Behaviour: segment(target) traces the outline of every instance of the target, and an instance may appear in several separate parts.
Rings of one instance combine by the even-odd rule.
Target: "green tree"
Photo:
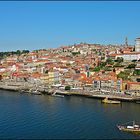
[[[66,66],[68,66],[68,67],[72,65],[69,63],[67,63]]]
[[[111,71],[111,68],[109,67],[104,67],[103,69],[106,71]]]
[[[17,55],[20,55],[21,53],[20,49],[19,51],[18,49],[16,52]]]
[[[46,70],[45,73],[48,74],[49,70]]]
[[[74,56],[78,54],[80,54],[80,52],[72,52],[72,56],[73,54]]]
[[[106,62],[101,62],[99,65],[101,68],[105,66],[106,64]]]
[[[96,49],[92,49],[92,51],[96,52]]]
[[[65,90],[70,90],[72,88],[69,86],[65,86]]]
[[[89,71],[92,72],[94,71],[94,68],[89,68]]]
[[[130,71],[126,70],[127,71],[121,71],[117,76],[118,78],[122,78],[124,80],[130,80],[129,76],[130,78]]]
[[[112,58],[107,58],[106,63],[109,64],[113,64],[113,62]]]
[[[118,63],[114,64],[113,68],[114,67],[124,67],[122,64],[117,62]]]
[[[96,66],[93,70],[94,71],[100,71],[100,66]]]
[[[134,64],[129,64],[127,68],[132,69],[130,68],[135,68],[136,66],[136,64],[132,63]]]
[[[140,75],[140,70],[139,69],[135,69],[133,73],[133,75]]]
[[[31,52],[28,50],[24,50],[23,49],[22,54]]]
[[[121,57],[116,57],[118,58],[114,61],[119,63],[123,62],[124,59]]]

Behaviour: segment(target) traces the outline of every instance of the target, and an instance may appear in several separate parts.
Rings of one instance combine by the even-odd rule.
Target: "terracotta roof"
[[[11,76],[20,77],[28,77],[28,73],[15,72],[11,74],[13,75]]]
[[[31,77],[37,78],[41,76],[41,74],[37,72],[35,72],[31,74]]]
[[[140,82],[128,82],[128,84],[136,84],[140,85]]]
[[[116,56],[118,54],[110,54],[110,56]]]

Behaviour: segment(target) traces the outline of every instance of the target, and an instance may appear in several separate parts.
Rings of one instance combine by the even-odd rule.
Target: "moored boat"
[[[56,94],[53,95],[52,93],[52,96],[58,97],[62,97],[63,99],[64,95],[60,95]]]
[[[34,90],[30,91],[30,94],[37,95],[41,95],[43,94],[39,91],[37,90]]]
[[[103,101],[102,99],[102,103],[113,104],[120,104],[122,102],[114,100],[109,100],[107,96]]]
[[[20,94],[27,93],[29,92],[26,90],[20,90],[20,92],[19,90]]]
[[[51,95],[57,97],[62,97],[63,99],[64,95],[59,95],[55,93],[57,92],[55,92]]]
[[[123,131],[135,133],[140,133],[140,125],[136,124],[135,121],[130,121],[132,122],[128,122],[126,123],[121,125],[117,125],[118,129],[121,131]],[[127,125],[125,124],[130,124],[128,123],[132,123],[132,125]]]

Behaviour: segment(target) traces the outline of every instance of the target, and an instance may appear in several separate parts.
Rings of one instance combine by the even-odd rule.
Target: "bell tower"
[[[125,41],[125,46],[128,46],[128,38],[126,36]]]

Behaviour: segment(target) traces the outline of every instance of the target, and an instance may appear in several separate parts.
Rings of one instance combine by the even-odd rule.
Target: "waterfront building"
[[[135,90],[133,91],[137,90],[140,90],[140,82],[132,82],[128,81],[127,86],[128,84],[128,90]]]

